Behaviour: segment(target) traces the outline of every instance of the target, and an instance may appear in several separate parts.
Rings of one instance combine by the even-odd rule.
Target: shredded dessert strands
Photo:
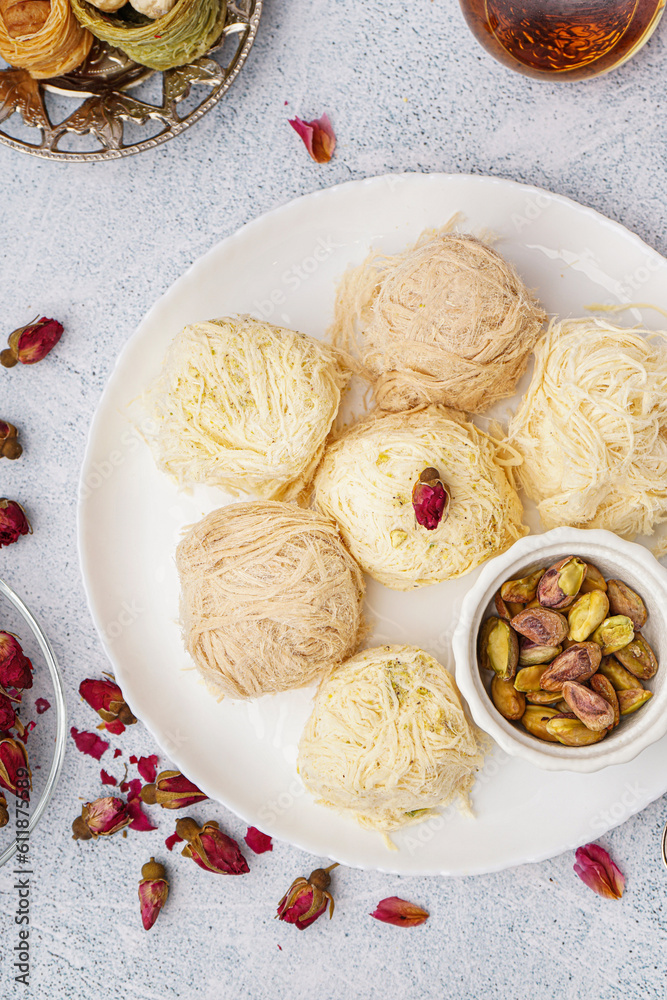
[[[567,525],[609,529],[628,539],[638,534],[651,535],[658,524],[667,520],[667,334],[638,329],[619,328],[598,317],[552,322],[544,338],[535,348],[535,366],[530,386],[509,425],[508,441],[524,457],[515,474],[529,497],[535,501],[545,528]]]
[[[482,733],[467,720],[453,676],[431,656],[413,646],[385,646],[358,653],[322,681],[299,745],[298,769],[305,786],[320,802],[355,817],[362,826],[386,832],[427,819],[437,809],[455,802],[463,812],[470,812],[469,794],[488,745]]]
[[[327,334],[335,347],[345,353],[348,367],[372,385],[377,404],[382,410],[397,411],[436,401],[467,412],[483,412],[499,399],[512,394],[547,317],[512,266],[499,253],[473,236],[448,232],[449,225],[438,232],[428,231],[407,251],[389,257],[373,250],[362,264],[345,272],[337,291],[334,320]]]
[[[362,573],[342,543],[335,524],[315,512],[284,503],[261,501],[228,505],[209,514],[193,527],[177,547],[176,560],[181,582],[181,617],[185,646],[214,693],[242,699],[308,685],[333,666],[355,652],[365,629],[362,614],[364,584]]]
[[[48,16],[43,24],[38,30],[16,36],[10,34],[5,17],[5,10],[9,5],[0,6],[0,55],[11,66],[27,70],[34,79],[42,79],[54,77],[70,72],[82,63],[90,51],[94,39],[92,34],[81,26],[74,15],[69,0],[51,0]]]
[[[529,531],[522,523],[523,510],[511,479],[512,471],[496,460],[497,452],[505,447],[454,411],[437,404],[405,413],[373,415],[349,429],[328,446],[315,478],[313,495],[316,508],[337,522],[346,545],[364,571],[390,588],[407,590],[462,576],[486,559],[501,552]],[[427,530],[416,522],[411,492],[423,469],[435,467],[451,496],[446,516],[434,530]]]
[[[220,487],[234,494],[243,489],[265,499],[289,500],[297,497],[309,482],[323,451],[324,443],[334,421],[347,379],[331,349],[312,338],[246,317],[223,319],[185,327],[169,347],[160,375],[144,397],[146,407],[157,424],[157,432],[149,438],[158,466],[183,486],[199,483]]]
[[[154,20],[126,7],[117,12],[101,11],[86,0],[69,0],[78,21],[99,39],[119,48],[139,64],[158,70],[163,70],[185,65],[203,56],[220,37],[224,28],[227,10],[226,0],[179,0],[166,14]]]

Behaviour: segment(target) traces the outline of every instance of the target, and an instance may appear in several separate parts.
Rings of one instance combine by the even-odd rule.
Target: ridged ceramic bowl
[[[493,738],[508,754],[522,758],[542,769],[593,772],[614,764],[626,763],[667,733],[667,571],[644,546],[624,540],[605,530],[584,530],[564,527],[525,537],[485,565],[477,581],[463,600],[459,622],[453,638],[457,683],[478,726]],[[651,690],[654,696],[637,712],[621,719],[619,726],[599,743],[583,747],[571,747],[539,740],[528,733],[520,724],[505,720],[495,708],[489,693],[492,673],[479,668],[477,658],[477,639],[480,623],[489,615],[496,613],[492,599],[504,581],[525,576],[541,567],[546,568],[569,555],[576,555],[597,566],[605,577],[622,580],[642,597],[648,610],[648,620],[642,632],[654,650],[660,666],[653,679],[638,683]]]

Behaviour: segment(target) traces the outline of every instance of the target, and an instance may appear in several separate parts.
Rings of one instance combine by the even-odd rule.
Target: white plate
[[[252,703],[216,703],[198,680],[182,647],[178,626],[178,582],[172,555],[183,528],[226,500],[225,495],[203,487],[186,496],[156,469],[149,450],[128,418],[128,406],[156,374],[170,339],[187,323],[243,311],[321,338],[331,317],[336,280],[350,263],[361,261],[371,246],[395,252],[461,210],[469,230],[495,232],[500,251],[513,261],[549,311],[577,317],[590,302],[648,302],[667,308],[667,261],[619,225],[562,197],[502,180],[480,177],[436,175],[395,175],[347,184],[303,197],[251,223],[204,255],[152,308],[120,356],[94,417],[82,474],[79,531],[82,568],[91,610],[128,702],[172,760],[211,796],[266,832],[316,854],[351,865],[401,873],[456,875],[482,873],[549,857],[600,835],[667,791],[667,737],[632,762],[594,774],[546,773],[497,749],[484,768],[474,790],[475,820],[452,811],[394,836],[399,851],[389,852],[379,836],[313,802],[294,772],[298,738],[309,710],[310,690],[268,697]],[[407,642],[419,645],[453,669],[450,640],[462,596],[475,580],[475,575],[410,593],[397,593],[370,581],[367,603],[378,624],[371,642]],[[627,324],[642,319],[634,312],[622,315]],[[661,322],[658,313],[647,313],[646,322]]]

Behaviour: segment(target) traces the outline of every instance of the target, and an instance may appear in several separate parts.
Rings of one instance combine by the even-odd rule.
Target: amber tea
[[[459,0],[468,24],[479,41],[494,57],[509,67],[527,75],[554,79],[577,80],[600,75],[625,62],[646,42],[657,25],[667,0]]]

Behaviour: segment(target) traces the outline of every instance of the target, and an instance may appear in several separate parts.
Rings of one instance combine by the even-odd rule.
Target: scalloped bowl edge
[[[522,758],[542,769],[554,771],[593,772],[614,764],[627,763],[667,733],[667,571],[644,546],[625,540],[606,530],[560,527],[543,533],[528,535],[485,564],[477,580],[462,602],[459,621],[452,640],[457,685],[467,702],[474,721],[508,754]],[[653,692],[653,697],[638,713],[625,717],[615,732],[596,744],[577,748],[543,742],[502,717],[493,705],[477,661],[477,633],[497,590],[505,580],[520,577],[540,566],[547,567],[567,555],[578,555],[599,567],[605,576],[621,579],[640,593],[648,608],[649,618],[642,632],[653,647],[661,667],[653,679],[642,684]]]

